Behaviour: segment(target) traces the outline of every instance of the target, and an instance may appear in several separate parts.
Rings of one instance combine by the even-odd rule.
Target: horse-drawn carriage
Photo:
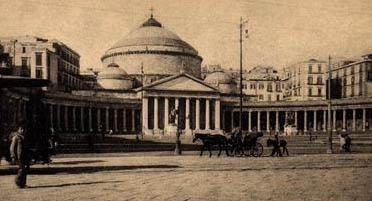
[[[193,142],[198,141],[196,140],[201,140],[203,144],[202,149],[200,155],[202,155],[205,148],[209,149],[210,157],[213,153],[211,151],[215,145],[220,149],[218,155],[219,157],[223,149],[225,150],[227,156],[233,155],[234,156],[251,156],[258,157],[262,155],[263,151],[263,145],[258,142],[258,138],[263,136],[263,132],[251,133],[247,134],[243,137],[232,132],[232,135],[227,135],[229,136],[218,134],[202,134],[198,133],[194,134]]]

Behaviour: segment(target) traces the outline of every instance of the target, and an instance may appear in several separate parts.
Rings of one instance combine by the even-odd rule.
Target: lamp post
[[[332,141],[332,133],[331,116],[332,118],[331,110],[332,104],[331,99],[332,101],[331,94],[331,78],[332,80],[331,73],[331,56],[329,56],[328,71],[328,131],[327,129],[328,135],[328,144],[327,153],[331,154],[332,152],[333,154]],[[334,124],[333,126],[335,126]]]
[[[15,68],[16,62],[16,57],[15,59],[16,53],[15,49],[16,43],[19,41],[15,40],[13,42],[13,68]]]
[[[243,64],[243,57],[242,53],[243,49],[242,47],[243,39],[243,29],[244,25],[249,21],[245,20],[244,22],[242,16],[240,19],[240,41],[239,39],[240,45],[240,102],[239,106],[240,110],[239,115],[239,125],[240,131],[239,131],[242,136],[242,116],[243,92],[243,72],[242,68]],[[248,33],[248,30],[246,30],[246,33]]]

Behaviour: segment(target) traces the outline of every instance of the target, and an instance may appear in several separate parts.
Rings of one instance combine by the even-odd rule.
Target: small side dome
[[[104,89],[109,89],[122,90],[131,89],[133,86],[133,80],[126,72],[126,71],[120,68],[119,65],[113,62],[109,64],[105,70],[98,73],[97,77],[97,81],[100,86]]]
[[[207,75],[207,76],[204,81],[209,84],[216,87],[220,90],[221,93],[225,93],[232,94],[237,93],[238,90],[236,82],[233,79],[230,75],[222,71],[217,71]]]

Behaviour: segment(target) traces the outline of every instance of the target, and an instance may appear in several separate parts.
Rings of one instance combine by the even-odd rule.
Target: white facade
[[[55,40],[51,40],[25,35],[27,36],[13,37],[6,37],[0,38],[0,44],[2,53],[8,53],[12,64],[12,75],[35,78],[46,79],[50,80],[51,84],[47,89],[56,89],[66,91],[73,89],[79,89],[81,86],[81,82],[79,78],[80,67],[79,62],[80,58],[79,54],[74,51],[59,41]]]

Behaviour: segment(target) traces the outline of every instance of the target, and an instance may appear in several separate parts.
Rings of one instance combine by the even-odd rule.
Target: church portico
[[[152,84],[139,89],[138,92],[142,98],[143,124],[143,133],[149,135],[174,135],[173,131],[169,131],[169,125],[176,125],[181,132],[186,135],[190,135],[196,132],[215,133],[219,133],[221,128],[220,123],[221,113],[220,106],[221,108],[219,92],[214,88],[200,80],[187,74],[181,73],[181,74],[169,77]]]

